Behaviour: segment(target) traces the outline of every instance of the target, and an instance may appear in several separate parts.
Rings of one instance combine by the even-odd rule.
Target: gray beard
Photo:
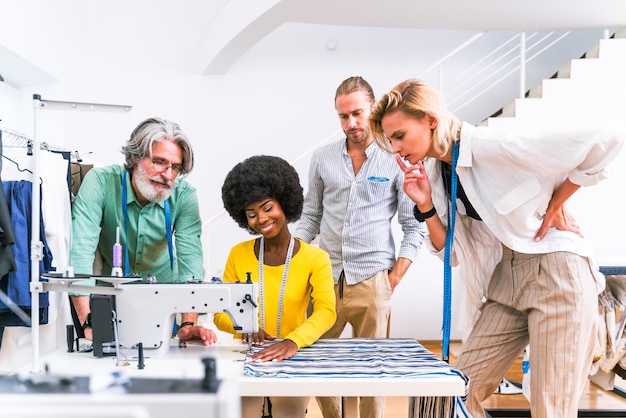
[[[135,182],[140,193],[143,197],[149,201],[154,202],[163,202],[168,199],[171,195],[173,188],[173,181],[168,190],[159,191],[152,185],[150,177],[147,174],[145,170],[141,166],[137,166],[134,173],[136,177],[135,178]]]

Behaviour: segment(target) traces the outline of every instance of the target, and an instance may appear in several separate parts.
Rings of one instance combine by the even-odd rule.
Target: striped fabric
[[[268,342],[262,347],[253,347],[247,355],[243,371],[248,375],[258,377],[276,377],[293,378],[297,377],[384,378],[431,378],[438,375],[459,376],[464,380],[467,389],[469,378],[434,355],[415,340],[407,338],[377,339],[367,338],[345,338],[341,339],[320,339],[312,345],[299,350],[294,357],[278,362],[251,362],[250,356],[273,342]],[[409,404],[409,417],[469,417],[464,404],[464,397],[419,397],[413,398]]]

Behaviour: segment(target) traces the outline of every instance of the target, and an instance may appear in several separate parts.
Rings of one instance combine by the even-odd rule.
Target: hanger
[[[32,174],[34,173],[30,170],[29,169],[20,167],[19,163],[15,161],[7,156],[3,154],[2,157],[13,163],[17,167],[18,171],[22,172],[26,172],[25,171],[30,173]]]
[[[22,134],[16,131],[0,126],[0,130],[9,137],[3,139],[3,148],[27,148],[27,155],[32,156],[33,154],[33,141],[29,138]]]
[[[19,163],[15,161],[9,157],[3,154],[2,153],[2,157],[14,164],[20,172],[27,172],[33,174],[35,174],[29,169],[20,167]],[[40,182],[40,185],[43,185],[43,180],[40,176],[39,178]]]

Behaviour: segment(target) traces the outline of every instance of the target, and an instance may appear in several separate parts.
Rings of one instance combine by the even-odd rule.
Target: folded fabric
[[[258,377],[282,377],[286,378],[309,377],[352,378],[430,378],[443,375],[461,377],[465,382],[466,392],[469,381],[468,377],[434,355],[415,340],[408,338],[374,339],[365,338],[347,338],[343,339],[321,339],[310,346],[301,349],[291,358],[278,362],[254,362],[250,360],[251,355],[273,343],[268,342],[262,347],[254,346],[247,355],[243,371],[248,375]],[[412,398],[408,408],[411,417],[469,417],[464,404],[464,397],[422,397]]]

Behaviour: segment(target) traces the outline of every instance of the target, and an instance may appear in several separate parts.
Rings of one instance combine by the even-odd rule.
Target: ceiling
[[[18,88],[63,79],[64,68],[79,67],[89,58],[99,60],[104,66],[116,63],[132,66],[162,67],[164,71],[180,71],[201,74],[225,74],[254,47],[271,39],[269,50],[286,43],[271,34],[297,38],[300,42],[291,48],[305,48],[313,44],[309,39],[327,47],[341,45],[344,36],[354,43],[370,44],[385,30],[414,29],[422,49],[439,50],[460,31],[497,31],[512,30],[605,28],[626,26],[626,0],[531,0],[521,1],[483,0],[471,2],[456,0],[440,0],[436,2],[420,0],[233,0],[189,0],[176,2],[168,0],[97,0],[86,2],[82,0],[33,0],[26,2],[0,0],[4,23],[0,27],[0,73],[6,82]],[[53,62],[50,58],[63,56],[63,66]],[[288,25],[291,31],[278,31]],[[438,36],[432,36],[432,31],[437,31]]]
[[[457,0],[440,0],[436,2],[420,0],[317,0],[270,0],[255,2],[256,10],[251,10],[241,1],[222,1],[222,6],[212,20],[212,25],[202,42],[206,65],[204,73],[222,73],[228,70],[232,64],[254,44],[284,23],[296,23],[330,25],[365,28],[430,29],[449,31],[469,30],[478,31],[564,29],[578,29],[619,27],[626,25],[626,2],[619,0],[533,0],[520,1],[484,0],[470,2]],[[244,15],[243,10],[251,14],[237,22],[232,16]]]
[[[481,0],[476,1],[442,0],[434,1],[414,0],[285,0],[268,2],[284,7],[286,20],[296,22],[359,26],[409,28],[455,30],[477,30],[481,31],[500,30],[558,29],[588,28],[608,26],[618,26],[626,21],[626,6],[622,0],[527,0],[523,1]],[[223,1],[223,5],[242,2],[230,1]]]

